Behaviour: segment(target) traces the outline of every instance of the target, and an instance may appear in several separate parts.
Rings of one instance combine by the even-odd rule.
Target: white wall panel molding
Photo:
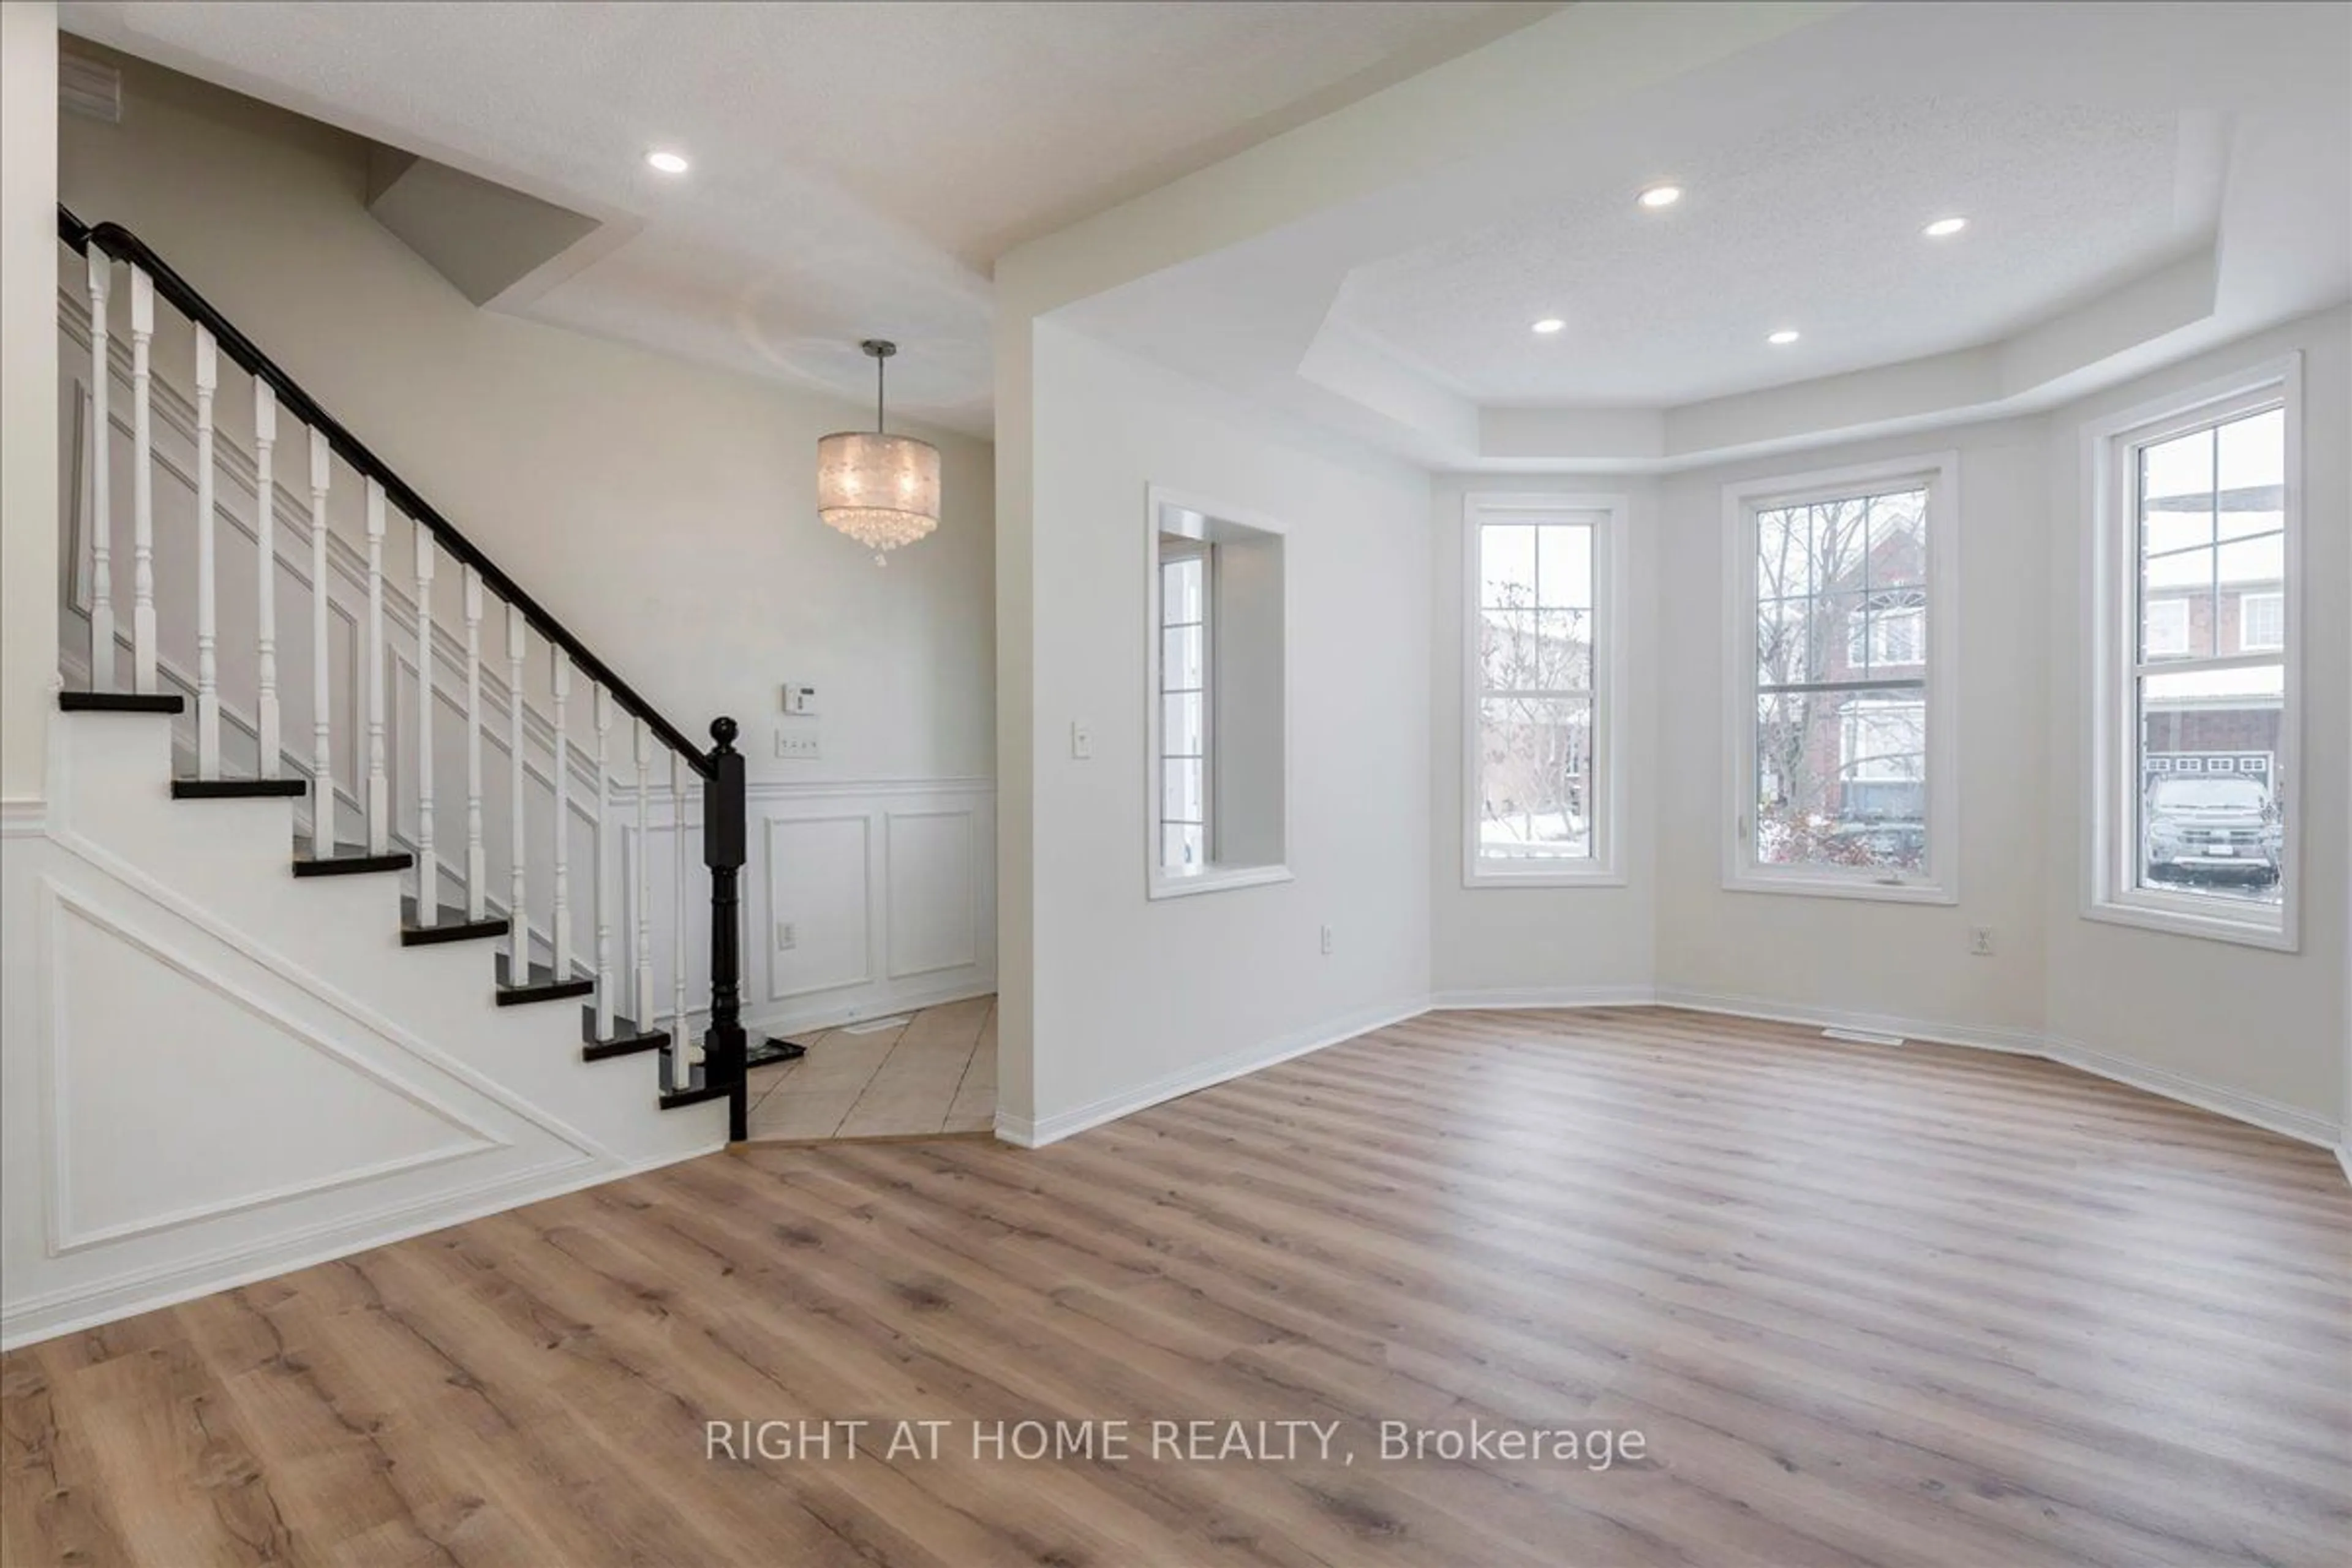
[[[763,859],[745,890],[747,1027],[772,1033],[824,1026],[986,994],[995,985],[993,782],[984,777],[825,781],[754,781],[747,788],[747,808]],[[657,818],[651,829],[657,839],[669,829]]]
[[[246,981],[157,934],[125,908],[44,877],[39,885],[43,987],[41,992],[47,1253],[53,1258],[515,1146],[509,1137],[417,1081],[395,1076]],[[378,1105],[347,1107],[355,1113],[331,1131],[341,1149],[332,1168],[191,1204],[173,1204],[202,1174],[170,1154],[172,1133],[205,1131],[198,1124],[205,1108],[175,1087],[172,1094],[189,1120],[178,1127],[120,1123],[113,1131],[139,1134],[148,1157],[176,1169],[174,1179],[151,1188],[166,1201],[146,1215],[109,1224],[84,1225],[75,1206],[78,1123],[83,1083],[121,1085],[131,1073],[143,1079],[173,1075],[172,1050],[203,1036],[191,1006],[173,1009],[174,1028],[127,1039],[110,1030],[85,1041],[74,1032],[80,1004],[98,1001],[94,993],[133,985],[142,969],[167,971],[191,989],[221,999],[258,1027],[256,1036],[324,1058],[373,1088]],[[275,1064],[271,1078],[228,1085],[218,1056],[204,1065],[211,1078],[205,1089],[259,1110],[279,1092],[323,1115],[325,1099],[302,1096],[305,1074],[290,1061]],[[77,935],[102,934],[112,986],[79,987],[74,965]],[[352,1164],[344,1158],[352,1137],[377,1140],[423,1131],[436,1134],[426,1146]],[[302,1117],[285,1123],[286,1143],[301,1135]],[[223,1149],[212,1159],[228,1158],[258,1146],[249,1141],[241,1151]],[[97,1070],[78,1075],[78,1058]]]
[[[96,1281],[11,1298],[0,1316],[0,1350],[5,1350],[227,1289],[609,1181],[672,1163],[682,1156],[666,1154],[617,1166],[583,1160],[502,1175],[403,1202],[365,1215],[337,1216],[191,1256],[169,1258]]]
[[[173,916],[190,930],[221,944],[336,1012],[363,1033],[394,1047],[580,1153],[597,1158],[611,1158],[613,1153],[595,1138],[513,1093],[495,1079],[427,1041],[250,933],[220,921],[200,904],[121,859],[107,848],[65,825],[54,825],[47,837],[52,845],[147,903]]]
[[[873,984],[879,932],[887,928],[887,910],[876,896],[872,815],[868,811],[826,812],[821,807],[805,812],[771,811],[762,816],[762,879],[770,944],[764,1001],[774,1005]],[[785,945],[788,927],[793,945]]]
[[[0,953],[6,1038],[5,1117],[6,1300],[0,1310],[0,1342],[14,1345],[221,1289],[717,1148],[720,1125],[698,1112],[654,1112],[650,1075],[579,1061],[576,1016],[568,1007],[501,1013],[483,992],[456,1016],[478,1016],[479,1026],[411,1028],[379,1000],[439,958],[384,942],[383,963],[406,973],[362,981],[373,1004],[294,958],[268,932],[276,899],[244,899],[234,916],[214,907],[190,878],[252,874],[237,856],[148,873],[88,836],[121,792],[75,792],[68,761],[59,758],[52,776],[73,817],[12,839],[0,878],[9,929],[33,936]],[[312,922],[325,889],[285,879],[284,919]],[[624,1105],[609,1139],[551,1107]],[[302,1116],[313,1116],[319,1135],[305,1142]]]
[[[975,966],[979,952],[974,812],[969,807],[943,807],[884,812],[885,886],[889,921],[887,947],[888,977],[895,982]]]

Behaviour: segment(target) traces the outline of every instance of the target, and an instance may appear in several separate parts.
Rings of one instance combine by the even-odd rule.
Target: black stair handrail
[[[89,226],[62,204],[58,205],[60,240],[79,253],[94,246],[111,258],[134,265],[149,276],[157,293],[212,333],[221,352],[256,378],[270,385],[279,403],[299,421],[325,437],[331,447],[363,476],[380,483],[394,504],[431,532],[458,561],[475,569],[501,599],[523,612],[526,621],[551,643],[562,648],[586,677],[611,692],[624,711],[645,721],[668,747],[685,756],[695,772],[706,780],[715,778],[719,763],[615,674],[577,637],[344,426],[142,240],[123,226],[109,222]]]

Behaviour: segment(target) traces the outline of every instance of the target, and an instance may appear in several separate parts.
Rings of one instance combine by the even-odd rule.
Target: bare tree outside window
[[[1593,857],[1593,529],[1580,522],[1483,523],[1478,539],[1477,647],[1477,848],[1480,860],[1536,865],[1588,860]]]
[[[1759,510],[1756,513],[1757,656],[1755,844],[1760,865],[1866,867],[1917,872],[1927,861],[1927,490],[1916,487]]]

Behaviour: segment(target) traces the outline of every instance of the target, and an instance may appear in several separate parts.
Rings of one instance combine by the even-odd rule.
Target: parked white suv
[[[2266,885],[2278,881],[2282,832],[2267,787],[2256,778],[2240,775],[2175,775],[2159,779],[2149,788],[2144,818],[2146,863],[2151,880],[2237,880]]]

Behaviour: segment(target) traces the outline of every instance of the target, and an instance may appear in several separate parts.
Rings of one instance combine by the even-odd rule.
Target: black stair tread
[[[463,907],[439,905],[436,922],[429,927],[417,924],[417,900],[404,895],[402,900],[402,944],[406,945],[426,945],[503,936],[508,933],[510,925],[505,917],[487,916],[479,921],[469,920]]]
[[[282,779],[222,779],[211,780],[175,778],[172,781],[172,796],[176,799],[298,798],[308,794],[309,780],[297,777]]]
[[[413,864],[413,856],[401,850],[375,856],[362,848],[337,847],[322,856],[317,853],[312,840],[297,839],[292,870],[297,877],[344,875],[404,870]]]
[[[575,972],[571,978],[559,978],[552,967],[535,963],[527,964],[523,981],[518,984],[509,981],[510,966],[508,955],[502,953],[498,956],[496,1002],[500,1005],[515,1005],[591,994],[595,985],[592,976]]]
[[[185,710],[185,699],[176,694],[151,694],[66,690],[58,693],[58,706],[63,711],[101,711],[177,714]]]
[[[730,1086],[724,1083],[713,1083],[707,1080],[708,1061],[691,1068],[688,1085],[678,1089],[662,1090],[659,1099],[660,1109],[668,1110],[724,1099],[730,1093]]]
[[[667,1031],[642,1029],[632,1020],[616,1015],[613,1021],[613,1033],[610,1038],[598,1038],[596,1032],[596,1008],[592,1005],[583,1008],[583,1060],[597,1061],[665,1048],[671,1038]]]

